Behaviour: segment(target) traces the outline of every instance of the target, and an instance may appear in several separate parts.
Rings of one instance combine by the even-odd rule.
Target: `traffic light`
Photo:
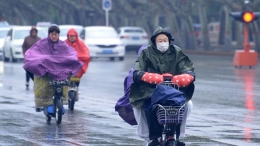
[[[244,12],[231,12],[230,14],[234,19],[244,23],[249,23],[253,22],[253,21],[258,19],[260,16],[260,12],[253,12],[248,11]]]
[[[233,62],[233,65],[236,67],[247,66],[251,67],[253,66],[257,66],[258,62],[258,52],[257,52],[254,50],[250,50],[249,37],[248,25],[255,20],[257,20],[260,16],[260,12],[254,12],[247,11],[243,12],[231,12],[230,15],[231,16],[236,20],[243,22],[244,28],[244,50],[236,50]]]

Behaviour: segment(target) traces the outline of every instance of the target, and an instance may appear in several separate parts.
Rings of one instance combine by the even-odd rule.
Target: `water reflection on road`
[[[235,71],[235,75],[236,75],[244,80],[245,99],[245,106],[248,110],[244,118],[244,122],[249,124],[253,122],[254,122],[254,116],[257,116],[254,114],[255,108],[255,104],[254,99],[255,101],[254,90],[254,85],[257,78],[257,70],[255,69],[236,69]],[[252,137],[252,128],[248,127],[244,127],[243,131],[244,133],[244,140],[249,142]]]

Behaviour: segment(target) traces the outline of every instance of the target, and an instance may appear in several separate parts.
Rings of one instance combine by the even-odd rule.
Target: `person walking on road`
[[[33,26],[30,31],[30,35],[26,37],[25,37],[22,47],[23,51],[23,55],[25,55],[25,52],[39,40],[41,39],[41,38],[37,36],[38,31],[36,27]],[[32,81],[34,79],[33,74],[27,71],[26,72],[26,90],[29,90],[29,81],[31,77]]]

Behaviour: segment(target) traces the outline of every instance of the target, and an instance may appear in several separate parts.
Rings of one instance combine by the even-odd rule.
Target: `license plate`
[[[113,52],[113,50],[102,50],[102,53],[105,54],[112,54]]]
[[[141,38],[139,37],[132,37],[133,40],[139,40]]]

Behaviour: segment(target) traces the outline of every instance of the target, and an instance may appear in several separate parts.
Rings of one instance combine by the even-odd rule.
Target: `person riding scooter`
[[[74,48],[78,55],[78,59],[85,64],[83,66],[81,69],[76,76],[76,77],[81,78],[86,72],[87,71],[90,60],[90,55],[89,50],[85,44],[78,38],[78,34],[76,30],[72,28],[72,29],[69,30],[67,34],[67,39],[65,41],[67,44],[73,48]],[[78,101],[79,97],[77,92],[76,101]],[[77,87],[79,86],[80,82],[81,81],[77,82],[76,83]]]
[[[143,107],[144,101],[152,94],[155,89],[157,84],[163,81],[163,76],[161,74],[168,73],[174,76],[173,81],[178,83],[182,92],[185,94],[187,101],[186,99],[184,118],[180,130],[180,137],[184,137],[185,133],[186,124],[187,118],[192,108],[192,103],[191,98],[193,94],[194,90],[194,86],[193,82],[195,81],[194,65],[187,55],[184,54],[180,48],[176,46],[171,43],[173,40],[171,34],[167,32],[160,27],[157,28],[150,39],[151,43],[146,49],[142,50],[141,54],[138,60],[135,64],[135,70],[133,76],[134,83],[131,85],[130,102],[133,107],[134,113],[135,118],[138,124],[137,133],[140,137],[146,140],[149,144],[149,146],[156,146],[161,144],[158,139],[161,135],[162,130],[156,119],[151,119],[144,110]],[[178,145],[186,145],[182,142],[178,142]]]

